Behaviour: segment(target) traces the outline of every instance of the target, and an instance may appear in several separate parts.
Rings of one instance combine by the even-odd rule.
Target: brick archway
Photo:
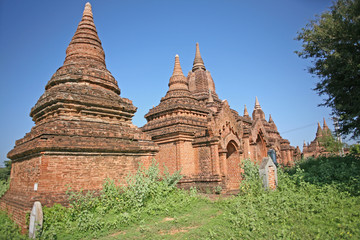
[[[227,146],[227,151],[226,158],[229,158],[232,154],[236,153],[237,149],[236,147],[236,143],[232,141],[230,141]]]
[[[227,154],[226,152],[227,166],[227,188],[230,190],[238,189],[239,187],[240,180],[241,176],[240,157],[239,150],[239,146],[235,143],[237,142],[230,140],[226,146]]]
[[[262,134],[259,132],[258,136],[257,134],[256,143],[255,159],[259,164],[263,158],[267,156],[267,150],[266,143]]]

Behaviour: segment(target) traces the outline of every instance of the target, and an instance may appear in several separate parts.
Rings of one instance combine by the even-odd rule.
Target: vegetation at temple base
[[[0,180],[0,197],[2,197],[8,189],[9,187],[9,180]]]
[[[326,134],[325,131],[322,136],[318,139],[320,146],[324,148],[326,152],[331,153],[329,154],[339,155],[339,154],[344,146],[344,144],[339,141],[334,137],[330,131],[329,130]]]
[[[6,214],[5,212],[0,211],[0,238],[1,240],[14,239],[14,240],[19,239],[27,239],[27,237],[23,235],[20,235],[20,228],[12,221],[10,219]]]
[[[248,160],[242,161],[244,172],[238,196],[228,197],[216,195],[216,199],[211,200],[193,189],[187,191],[176,188],[175,184],[181,178],[178,173],[162,178],[156,163],[147,170],[140,168],[136,175],[128,179],[129,187],[119,189],[112,180],[107,180],[100,195],[73,193],[69,193],[71,208],[65,208],[59,205],[44,209],[44,225],[40,239],[196,239],[360,239],[360,194],[359,189],[360,158],[350,155],[345,157],[325,157],[303,160],[291,169],[284,170],[278,169],[278,188],[274,191],[264,190],[258,174],[258,166]],[[0,224],[8,230],[0,229],[0,235],[13,239],[21,237],[10,220],[3,213],[0,217]]]
[[[310,23],[298,33],[297,40],[304,42],[301,51],[296,52],[300,57],[312,60],[313,66],[309,68],[309,72],[320,79],[315,88],[319,95],[323,95],[327,97],[322,105],[332,108],[333,115],[339,117],[339,122],[340,132],[345,135],[350,135],[354,138],[360,137],[360,99],[359,95],[360,89],[360,17],[360,0],[338,0],[328,11],[323,13]]]
[[[351,146],[350,144],[349,152],[354,155],[360,157],[360,144],[352,144]]]
[[[11,162],[10,160],[8,161],[4,161],[5,165],[5,167],[4,168],[0,168],[0,181],[3,180],[5,181],[9,179],[11,170]]]
[[[296,163],[296,167],[292,168],[287,172],[291,175],[295,175],[295,171],[302,171],[301,178],[306,182],[320,187],[331,186],[335,188],[341,192],[345,192],[353,196],[360,196],[360,157],[352,155],[347,155],[343,157],[335,156],[327,157],[309,158]]]

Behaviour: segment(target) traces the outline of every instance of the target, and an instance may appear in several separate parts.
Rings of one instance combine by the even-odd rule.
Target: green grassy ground
[[[206,199],[198,201],[187,208],[184,211],[171,214],[164,214],[154,217],[145,217],[138,223],[125,228],[120,231],[115,230],[107,236],[103,237],[99,239],[200,239],[205,236],[209,236],[209,229],[211,229],[217,225],[221,225],[224,223],[223,218],[224,216],[222,210],[214,203]]]

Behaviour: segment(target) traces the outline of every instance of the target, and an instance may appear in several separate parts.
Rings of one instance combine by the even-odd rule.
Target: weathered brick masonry
[[[130,100],[120,97],[120,90],[116,81],[105,65],[105,55],[93,21],[91,6],[87,3],[80,23],[66,51],[66,56],[63,66],[58,69],[47,84],[44,93],[29,113],[36,125],[23,138],[17,141],[15,147],[7,154],[13,163],[11,174],[10,190],[0,199],[0,208],[6,210],[25,231],[27,214],[36,200],[49,206],[55,203],[67,204],[65,193],[69,186],[74,190],[99,190],[107,177],[121,182],[128,174],[136,171],[141,161],[146,167],[154,156],[161,166],[166,166],[171,173],[180,170],[184,176],[179,185],[185,188],[193,186],[204,189],[214,189],[220,185],[224,191],[238,189],[241,178],[240,163],[242,159],[249,158],[260,163],[270,148],[275,150],[279,163],[286,165],[293,165],[294,158],[299,156],[299,150],[291,146],[288,140],[281,137],[271,116],[268,122],[257,98],[251,118],[245,106],[243,117],[231,108],[226,100],[221,100],[217,94],[210,72],[206,69],[197,43],[193,67],[186,78],[183,74],[178,56],[175,57],[174,71],[169,81],[169,89],[158,105],[150,110],[145,116],[147,123],[140,129],[133,125],[131,121],[136,109]]]
[[[313,157],[318,157],[322,155],[326,155],[330,153],[325,151],[327,150],[320,144],[320,142],[321,138],[326,135],[330,135],[331,137],[331,132],[329,128],[326,123],[325,118],[323,120],[323,128],[321,128],[320,124],[318,121],[318,125],[315,139],[309,144],[306,144],[304,141],[303,150],[303,156],[304,158]]]
[[[233,190],[238,188],[241,176],[240,160],[249,158],[260,163],[263,158],[267,156],[267,152],[270,148],[275,150],[279,163],[286,165],[293,165],[294,158],[300,156],[299,151],[290,145],[289,141],[281,137],[274,122],[270,116],[269,122],[265,120],[265,115],[256,97],[254,110],[251,119],[245,105],[244,115],[240,116],[235,110],[231,109],[227,101],[219,98],[216,92],[214,82],[209,71],[206,69],[197,43],[193,67],[186,78],[183,74],[178,56],[175,57],[175,64],[173,73],[169,81],[169,90],[161,100],[159,105],[151,109],[145,116],[148,122],[141,129],[152,136],[153,141],[158,144],[160,150],[156,157],[157,161],[166,166],[172,172],[180,170],[185,177],[180,181],[180,185],[185,188],[192,186],[211,189],[220,186],[225,190]]]
[[[9,152],[8,156],[12,161],[10,189],[1,199],[1,209],[7,210],[14,220],[25,230],[26,226],[26,213],[30,211],[34,201],[39,201],[44,205],[51,205],[55,203],[67,204],[65,193],[70,186],[73,190],[99,190],[106,178],[122,181],[129,173],[135,172],[141,162],[147,166],[159,149],[148,136],[133,125],[131,121],[136,109],[130,100],[119,97],[120,90],[115,79],[106,68],[105,61],[105,55],[94,24],[91,5],[87,3],[80,23],[66,51],[66,56],[63,66],[58,69],[45,87],[45,91],[31,111],[30,115],[36,124],[25,137],[17,141],[14,149]]]

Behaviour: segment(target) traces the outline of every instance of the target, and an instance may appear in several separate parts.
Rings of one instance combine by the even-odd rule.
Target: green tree
[[[4,168],[0,168],[0,181],[2,180],[6,180],[4,181],[8,180],[9,176],[10,176],[11,168],[11,162],[10,160],[8,161],[4,161],[5,165],[5,167]]]
[[[340,134],[349,135],[355,138],[360,137],[360,33],[360,0],[338,0],[330,8],[308,24],[298,33],[297,40],[302,41],[302,51],[296,51],[299,57],[312,60],[312,67],[308,68],[310,73],[317,76],[319,80],[314,90],[320,95],[325,95],[324,103],[320,106],[326,106],[331,108],[333,116],[338,116],[339,122]]]
[[[320,145],[321,146],[325,148],[325,151],[334,154],[339,154],[343,147],[343,144],[334,137],[330,131],[326,132],[324,131],[322,135],[318,140]]]
[[[349,151],[350,153],[355,155],[360,156],[360,144],[353,144],[352,146],[351,144]]]

